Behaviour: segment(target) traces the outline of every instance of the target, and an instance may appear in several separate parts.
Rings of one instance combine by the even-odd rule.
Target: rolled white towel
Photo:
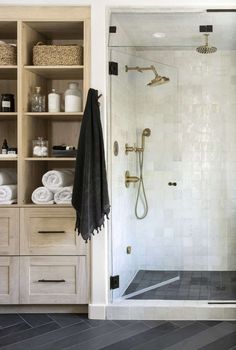
[[[73,184],[74,178],[74,170],[72,169],[63,169],[59,170],[51,170],[45,173],[42,178],[42,182],[44,186],[54,193],[58,192],[62,187],[70,186]]]
[[[73,186],[66,186],[68,187],[63,187],[62,189],[55,193],[54,198],[55,203],[58,204],[71,204],[72,196],[72,194]]]
[[[4,202],[13,200],[13,199],[17,198],[17,185],[4,185],[0,186],[0,203]]]
[[[37,188],[33,191],[31,198],[33,203],[38,204],[53,204],[54,202],[53,198],[53,194],[50,190],[45,187],[42,186]]]
[[[0,185],[5,185],[16,184],[17,182],[17,176],[16,169],[10,168],[0,169]]]
[[[8,200],[4,201],[0,201],[0,205],[11,205],[17,203],[17,199],[14,199],[7,201]]]

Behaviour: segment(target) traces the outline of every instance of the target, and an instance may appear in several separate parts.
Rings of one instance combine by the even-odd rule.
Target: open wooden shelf
[[[77,159],[74,157],[26,157],[25,160],[28,161],[74,161]]]
[[[27,116],[29,116],[44,119],[52,120],[71,121],[81,121],[83,117],[83,112],[73,113],[62,112],[56,113],[48,113],[50,112],[38,113],[28,112],[24,114]]]
[[[79,80],[83,79],[83,74],[84,66],[75,65],[73,66],[24,66],[25,69],[42,77],[48,79],[66,80],[68,79]]]
[[[16,80],[17,78],[17,66],[11,65],[0,65],[0,79],[12,80]]]
[[[15,157],[6,157],[8,156],[4,157],[3,158],[0,154],[0,162],[5,161],[17,161],[18,157],[17,156]]]

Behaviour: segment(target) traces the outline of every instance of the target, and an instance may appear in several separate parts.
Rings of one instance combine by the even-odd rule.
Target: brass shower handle
[[[130,176],[130,175],[129,171],[126,171],[125,174],[125,186],[128,188],[131,182],[132,183],[136,183],[141,180],[140,179],[140,178],[136,176]]]
[[[135,147],[135,146],[133,147],[128,145],[128,143],[126,143],[125,146],[125,153],[127,156],[129,152],[143,152],[144,148],[143,150],[143,147]]]

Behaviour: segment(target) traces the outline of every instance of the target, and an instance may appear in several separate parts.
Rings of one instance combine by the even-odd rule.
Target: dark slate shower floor
[[[139,294],[139,295],[127,297],[127,299],[147,299],[176,300],[232,300],[236,301],[236,271],[159,271],[139,270],[131,283],[124,293],[124,296],[131,293],[138,291],[175,277],[180,276],[179,280],[152,290]]]

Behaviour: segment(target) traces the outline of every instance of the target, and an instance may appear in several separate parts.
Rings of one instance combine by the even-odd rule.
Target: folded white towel
[[[63,187],[70,186],[73,184],[74,176],[74,170],[72,169],[62,169],[58,170],[53,170],[49,171],[43,175],[42,180],[43,185],[48,188],[48,189],[54,193],[58,191]]]
[[[17,182],[17,176],[16,169],[10,168],[0,169],[0,185],[5,185],[16,184]]]
[[[58,204],[71,204],[72,196],[72,194],[73,186],[66,186],[68,187],[63,187],[62,189],[55,193],[54,198],[55,203]]]
[[[13,200],[13,199],[17,198],[17,185],[3,185],[1,186],[0,187],[0,202]]]
[[[54,202],[53,198],[53,194],[50,190],[45,187],[37,187],[33,192],[31,198],[33,203],[38,204],[53,204]]]

